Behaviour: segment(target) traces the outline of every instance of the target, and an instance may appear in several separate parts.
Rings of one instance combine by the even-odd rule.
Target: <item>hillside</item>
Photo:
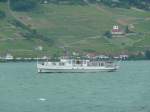
[[[144,51],[150,48],[150,12],[135,8],[128,9],[122,8],[116,8],[108,7],[103,5],[95,4],[82,5],[56,4],[39,4],[37,8],[30,11],[20,12],[11,10],[8,3],[0,2],[0,10],[6,12],[6,17],[0,20],[0,54],[2,55],[9,52],[16,56],[20,56],[33,57],[43,55],[57,55],[62,54],[65,48],[70,51],[87,52],[92,52],[103,53],[116,54],[124,52],[135,52]],[[119,25],[123,30],[128,25],[133,25],[135,34],[120,38],[112,38],[110,39],[104,36],[104,33],[112,29],[113,25]],[[38,46],[43,46],[43,51],[38,50]],[[32,32],[33,35],[29,34]]]

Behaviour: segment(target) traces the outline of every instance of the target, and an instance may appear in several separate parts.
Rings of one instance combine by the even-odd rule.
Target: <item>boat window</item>
[[[101,66],[104,66],[104,63],[101,63]]]
[[[76,64],[80,64],[80,61],[78,60],[77,59]]]
[[[69,60],[69,64],[71,64],[71,62],[73,61]]]
[[[56,65],[56,63],[54,62],[51,64]]]
[[[60,66],[64,66],[64,63],[62,62],[59,63]]]

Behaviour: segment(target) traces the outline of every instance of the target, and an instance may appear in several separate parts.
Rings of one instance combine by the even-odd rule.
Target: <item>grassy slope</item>
[[[28,40],[21,36],[23,35],[19,34],[22,32],[25,32],[21,29],[17,27],[16,27],[9,22],[14,18],[10,13],[6,4],[2,3],[0,3],[0,10],[2,10],[6,12],[7,17],[5,19],[1,19],[0,22],[0,55],[3,55],[7,53],[11,53],[16,56],[27,57],[36,57],[37,55],[50,54],[57,52],[57,49],[50,47],[42,41],[37,39],[34,39]],[[43,51],[39,51],[35,50],[39,45],[44,47],[44,49]]]
[[[9,18],[0,21],[0,50],[4,52],[8,51],[13,53],[17,55],[29,55],[45,54],[45,53],[49,54],[53,54],[62,51],[62,47],[66,47],[71,50],[91,51],[95,51],[103,53],[115,53],[127,50],[132,51],[142,50],[146,48],[150,47],[149,42],[150,44],[150,13],[140,10],[134,9],[117,9],[119,8],[114,9],[102,6],[94,5],[87,6],[71,5],[59,5],[50,4],[46,5],[40,5],[38,9],[31,12],[14,12],[14,15],[20,20],[27,25],[29,25],[33,28],[37,29],[41,33],[51,38],[55,39],[55,45],[50,47],[43,42],[35,39],[31,41],[25,40],[19,33],[19,29],[9,24],[7,20]],[[103,36],[104,32],[111,29],[114,24],[119,24],[122,28],[129,24],[133,24],[135,27],[135,31],[143,35],[124,37],[126,38],[120,38],[108,39]],[[40,52],[33,49],[39,45],[44,46],[44,51]],[[0,4],[0,8],[2,5],[4,9],[8,12],[7,8],[4,4]]]

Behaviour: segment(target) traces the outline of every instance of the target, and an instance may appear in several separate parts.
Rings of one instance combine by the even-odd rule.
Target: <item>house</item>
[[[119,55],[120,59],[125,60],[129,58],[129,56],[127,55],[120,55],[120,57]]]
[[[34,49],[37,50],[42,51],[43,50],[43,46],[39,46]]]
[[[125,34],[124,31],[119,28],[119,26],[115,25],[114,25],[112,30],[111,31],[112,37],[121,37]]]
[[[50,59],[49,57],[45,56],[44,55],[41,59],[43,60]]]
[[[48,4],[49,1],[47,0],[42,0],[41,3],[42,4]]]
[[[6,54],[5,59],[6,60],[13,60],[15,58],[10,54]]]
[[[48,1],[46,0],[42,3],[47,4],[48,4]]]
[[[95,53],[88,53],[87,55],[86,53],[86,58],[94,58],[98,55]]]
[[[111,57],[104,55],[97,55],[96,58],[103,59],[109,59]]]

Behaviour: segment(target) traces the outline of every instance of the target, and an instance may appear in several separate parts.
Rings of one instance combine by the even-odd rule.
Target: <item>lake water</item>
[[[62,73],[48,74],[50,73],[42,74],[38,74],[36,70],[36,63],[0,63],[0,112],[150,112],[150,61],[131,61],[129,62],[121,62],[121,68],[116,72],[110,72],[88,73]]]

